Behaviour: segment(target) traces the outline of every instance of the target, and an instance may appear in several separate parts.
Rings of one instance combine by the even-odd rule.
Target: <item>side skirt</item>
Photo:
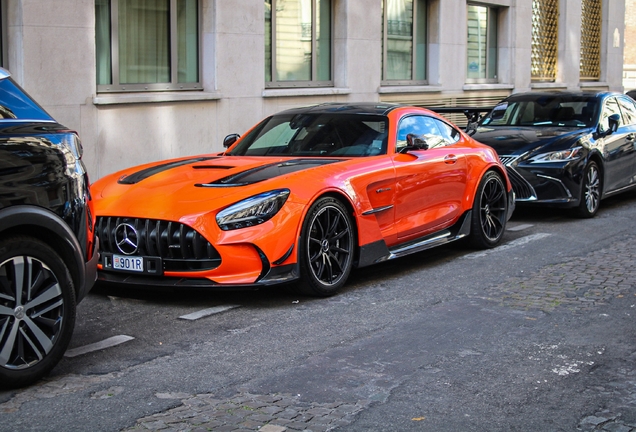
[[[360,248],[360,256],[356,267],[364,267],[372,264],[397,258],[452,242],[468,236],[470,232],[472,210],[469,210],[461,217],[456,224],[451,227],[408,242],[404,243],[388,248],[384,241],[380,241],[365,245]]]

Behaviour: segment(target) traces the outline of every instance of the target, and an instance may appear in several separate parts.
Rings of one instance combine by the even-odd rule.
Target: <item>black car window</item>
[[[591,127],[596,114],[598,105],[595,98],[585,95],[572,95],[564,94],[546,95],[538,94],[503,101],[494,108],[482,121],[482,126],[543,126],[580,127]]]
[[[623,97],[621,95],[618,99],[622,116],[622,124],[628,125],[632,125],[636,124],[636,106],[634,102],[631,98]]]
[[[410,135],[415,137],[422,141],[429,148],[443,146],[451,144],[455,142],[459,139],[459,135],[453,135],[452,131],[448,131],[445,127],[443,131],[439,129],[446,124],[431,117],[418,115],[404,117],[401,121],[399,125],[396,143],[396,152],[408,145],[408,136]]]
[[[359,114],[303,113],[301,114],[280,114],[266,119],[249,133],[228,155],[261,156],[309,156],[314,157],[333,156],[352,157],[373,156],[386,153],[386,147],[388,132],[388,119],[382,116]]]
[[[0,101],[0,120],[5,119],[18,119],[43,120],[52,121],[52,118],[47,114],[45,110],[34,101],[10,78],[0,80],[0,93],[3,97]]]
[[[621,113],[616,98],[612,97],[606,100],[603,107],[599,124],[601,131],[605,131],[609,130],[609,124],[608,119],[611,115],[616,114],[620,115]],[[623,124],[622,117],[619,124],[620,127]]]

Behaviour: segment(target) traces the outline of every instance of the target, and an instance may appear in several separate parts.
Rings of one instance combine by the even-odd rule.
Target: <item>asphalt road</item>
[[[454,244],[354,272],[342,294],[326,299],[299,298],[280,289],[238,292],[164,292],[97,287],[78,308],[78,322],[68,354],[48,378],[30,388],[0,393],[0,431],[218,430],[311,431],[511,431],[636,430],[636,193],[604,201],[596,219],[576,220],[563,211],[517,209],[500,247],[482,253]],[[121,344],[88,352],[91,346],[111,338]]]

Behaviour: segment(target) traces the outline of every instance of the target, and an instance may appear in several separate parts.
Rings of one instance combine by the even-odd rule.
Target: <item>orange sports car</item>
[[[156,286],[227,288],[253,288],[288,283],[302,295],[331,296],[344,285],[353,267],[364,267],[467,237],[474,247],[489,248],[499,244],[514,207],[514,196],[504,168],[493,149],[477,142],[440,116],[420,107],[372,103],[366,104],[325,104],[288,110],[264,119],[242,136],[231,134],[224,140],[225,152],[151,163],[117,172],[92,184],[97,220],[97,233],[102,247],[99,280],[108,282]]]

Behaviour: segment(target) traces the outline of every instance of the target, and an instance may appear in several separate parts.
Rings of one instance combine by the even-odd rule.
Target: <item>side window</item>
[[[632,125],[636,124],[636,107],[633,101],[632,101],[627,98],[623,97],[619,97],[618,99],[620,106],[622,117],[621,124],[628,125]]]
[[[616,98],[610,98],[605,101],[601,115],[600,124],[602,130],[607,131],[609,128],[609,124],[608,119],[610,115],[617,114],[621,114]],[[623,126],[622,118],[618,126]]]
[[[396,143],[396,152],[411,143],[408,142],[416,138],[421,141],[429,148],[442,146],[454,143],[459,139],[459,133],[444,123],[431,117],[425,116],[409,116],[402,119],[399,125]]]
[[[458,142],[461,136],[459,132],[455,129],[446,123],[442,121],[437,119],[433,119],[437,125],[441,135],[445,141],[443,145],[450,145]]]

